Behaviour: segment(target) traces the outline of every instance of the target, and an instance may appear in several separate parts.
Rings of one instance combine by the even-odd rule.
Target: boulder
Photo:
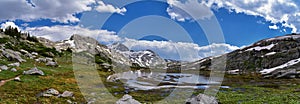
[[[186,104],[218,104],[218,102],[215,97],[206,95],[204,94],[200,94],[196,96],[188,99],[186,100]]]
[[[29,52],[23,49],[22,49],[19,51],[23,54],[28,54]]]
[[[56,89],[50,88],[52,89],[49,89],[40,93],[39,96],[46,97],[56,96],[59,95],[59,91],[56,90]]]
[[[142,104],[136,100],[131,97],[133,96],[131,96],[127,94],[125,95],[115,103],[118,104]]]
[[[67,103],[70,104],[77,104],[77,102],[72,102],[71,100],[67,100]]]
[[[6,65],[2,65],[1,67],[0,65],[0,69],[3,70],[8,70],[8,67]]]
[[[45,64],[46,66],[50,66],[57,67],[58,66],[57,62],[50,61]]]
[[[20,52],[14,51],[9,49],[6,49],[2,50],[2,55],[4,56],[9,60],[14,60],[20,62],[26,62],[26,60],[22,59],[21,54]]]
[[[8,66],[15,67],[19,67],[21,65],[19,64],[21,63],[18,62],[14,63],[8,64]]]
[[[110,69],[111,67],[111,65],[107,63],[102,63],[101,66],[105,69]]]
[[[14,77],[14,81],[21,81],[20,77],[16,77],[15,79]]]
[[[68,91],[64,91],[61,95],[58,96],[61,97],[65,97],[63,98],[68,97],[73,97],[74,93],[73,95],[73,92]]]
[[[24,71],[23,74],[28,75],[44,75],[44,72],[38,69],[36,68],[38,67],[35,67],[27,71]]]
[[[10,71],[15,72],[17,72],[17,69],[15,68],[11,68]]]
[[[35,52],[30,53],[35,56],[38,56],[38,54],[39,53]]]
[[[37,57],[29,53],[25,54],[25,56],[31,59],[35,59],[33,58]]]
[[[45,63],[53,61],[53,58],[45,57],[47,58],[41,58],[35,59],[35,61],[41,63]]]

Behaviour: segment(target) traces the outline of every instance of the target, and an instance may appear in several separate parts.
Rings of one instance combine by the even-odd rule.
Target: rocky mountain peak
[[[116,50],[124,52],[125,51],[130,51],[128,47],[121,43],[114,43],[108,47],[111,47],[109,48]]]

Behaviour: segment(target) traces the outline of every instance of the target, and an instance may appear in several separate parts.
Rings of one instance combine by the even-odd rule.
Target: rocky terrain
[[[129,50],[128,47],[127,47],[121,43],[115,43],[111,45],[110,44],[109,48],[115,50],[123,55],[129,59],[133,64],[133,66],[149,68],[150,67],[154,67],[161,66],[159,67],[164,68],[166,64],[166,61],[163,59],[157,54],[153,51],[151,50],[147,50],[137,51]]]
[[[177,66],[185,69],[215,70],[210,67],[212,60],[218,61],[218,57],[226,57],[226,69],[227,73],[232,74],[256,74],[261,75],[265,78],[292,78],[299,77],[299,70],[300,46],[300,34],[288,34],[290,35],[281,36],[273,38],[261,40],[251,45],[241,49],[236,50],[227,54],[221,55],[223,56],[211,57],[205,58],[195,62],[191,62]]]

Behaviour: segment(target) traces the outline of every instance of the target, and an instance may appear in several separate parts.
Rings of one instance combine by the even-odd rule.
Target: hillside
[[[281,36],[273,38],[261,40],[251,45],[241,49],[236,50],[227,54],[215,57],[211,57],[205,58],[195,62],[191,62],[183,65],[183,69],[215,70],[210,67],[212,60],[217,61],[219,57],[226,57],[226,72],[233,74],[260,74],[264,76],[262,77],[269,78],[285,78],[298,77],[300,68],[299,70],[300,47],[299,49],[300,41],[300,34],[288,34],[290,35]]]

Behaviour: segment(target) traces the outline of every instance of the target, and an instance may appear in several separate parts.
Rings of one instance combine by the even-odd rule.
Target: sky
[[[220,55],[252,44],[257,41],[264,39],[292,33],[298,33],[300,28],[300,1],[294,0],[124,0],[32,0],[0,0],[0,23],[1,28],[5,28],[9,26],[17,27],[21,32],[28,32],[32,35],[46,38],[55,41],[67,39],[74,34],[89,36],[95,38],[101,43],[107,45],[117,42],[124,44],[133,50],[141,50],[150,49],[154,51],[164,58],[171,59],[191,61],[210,56]]]

